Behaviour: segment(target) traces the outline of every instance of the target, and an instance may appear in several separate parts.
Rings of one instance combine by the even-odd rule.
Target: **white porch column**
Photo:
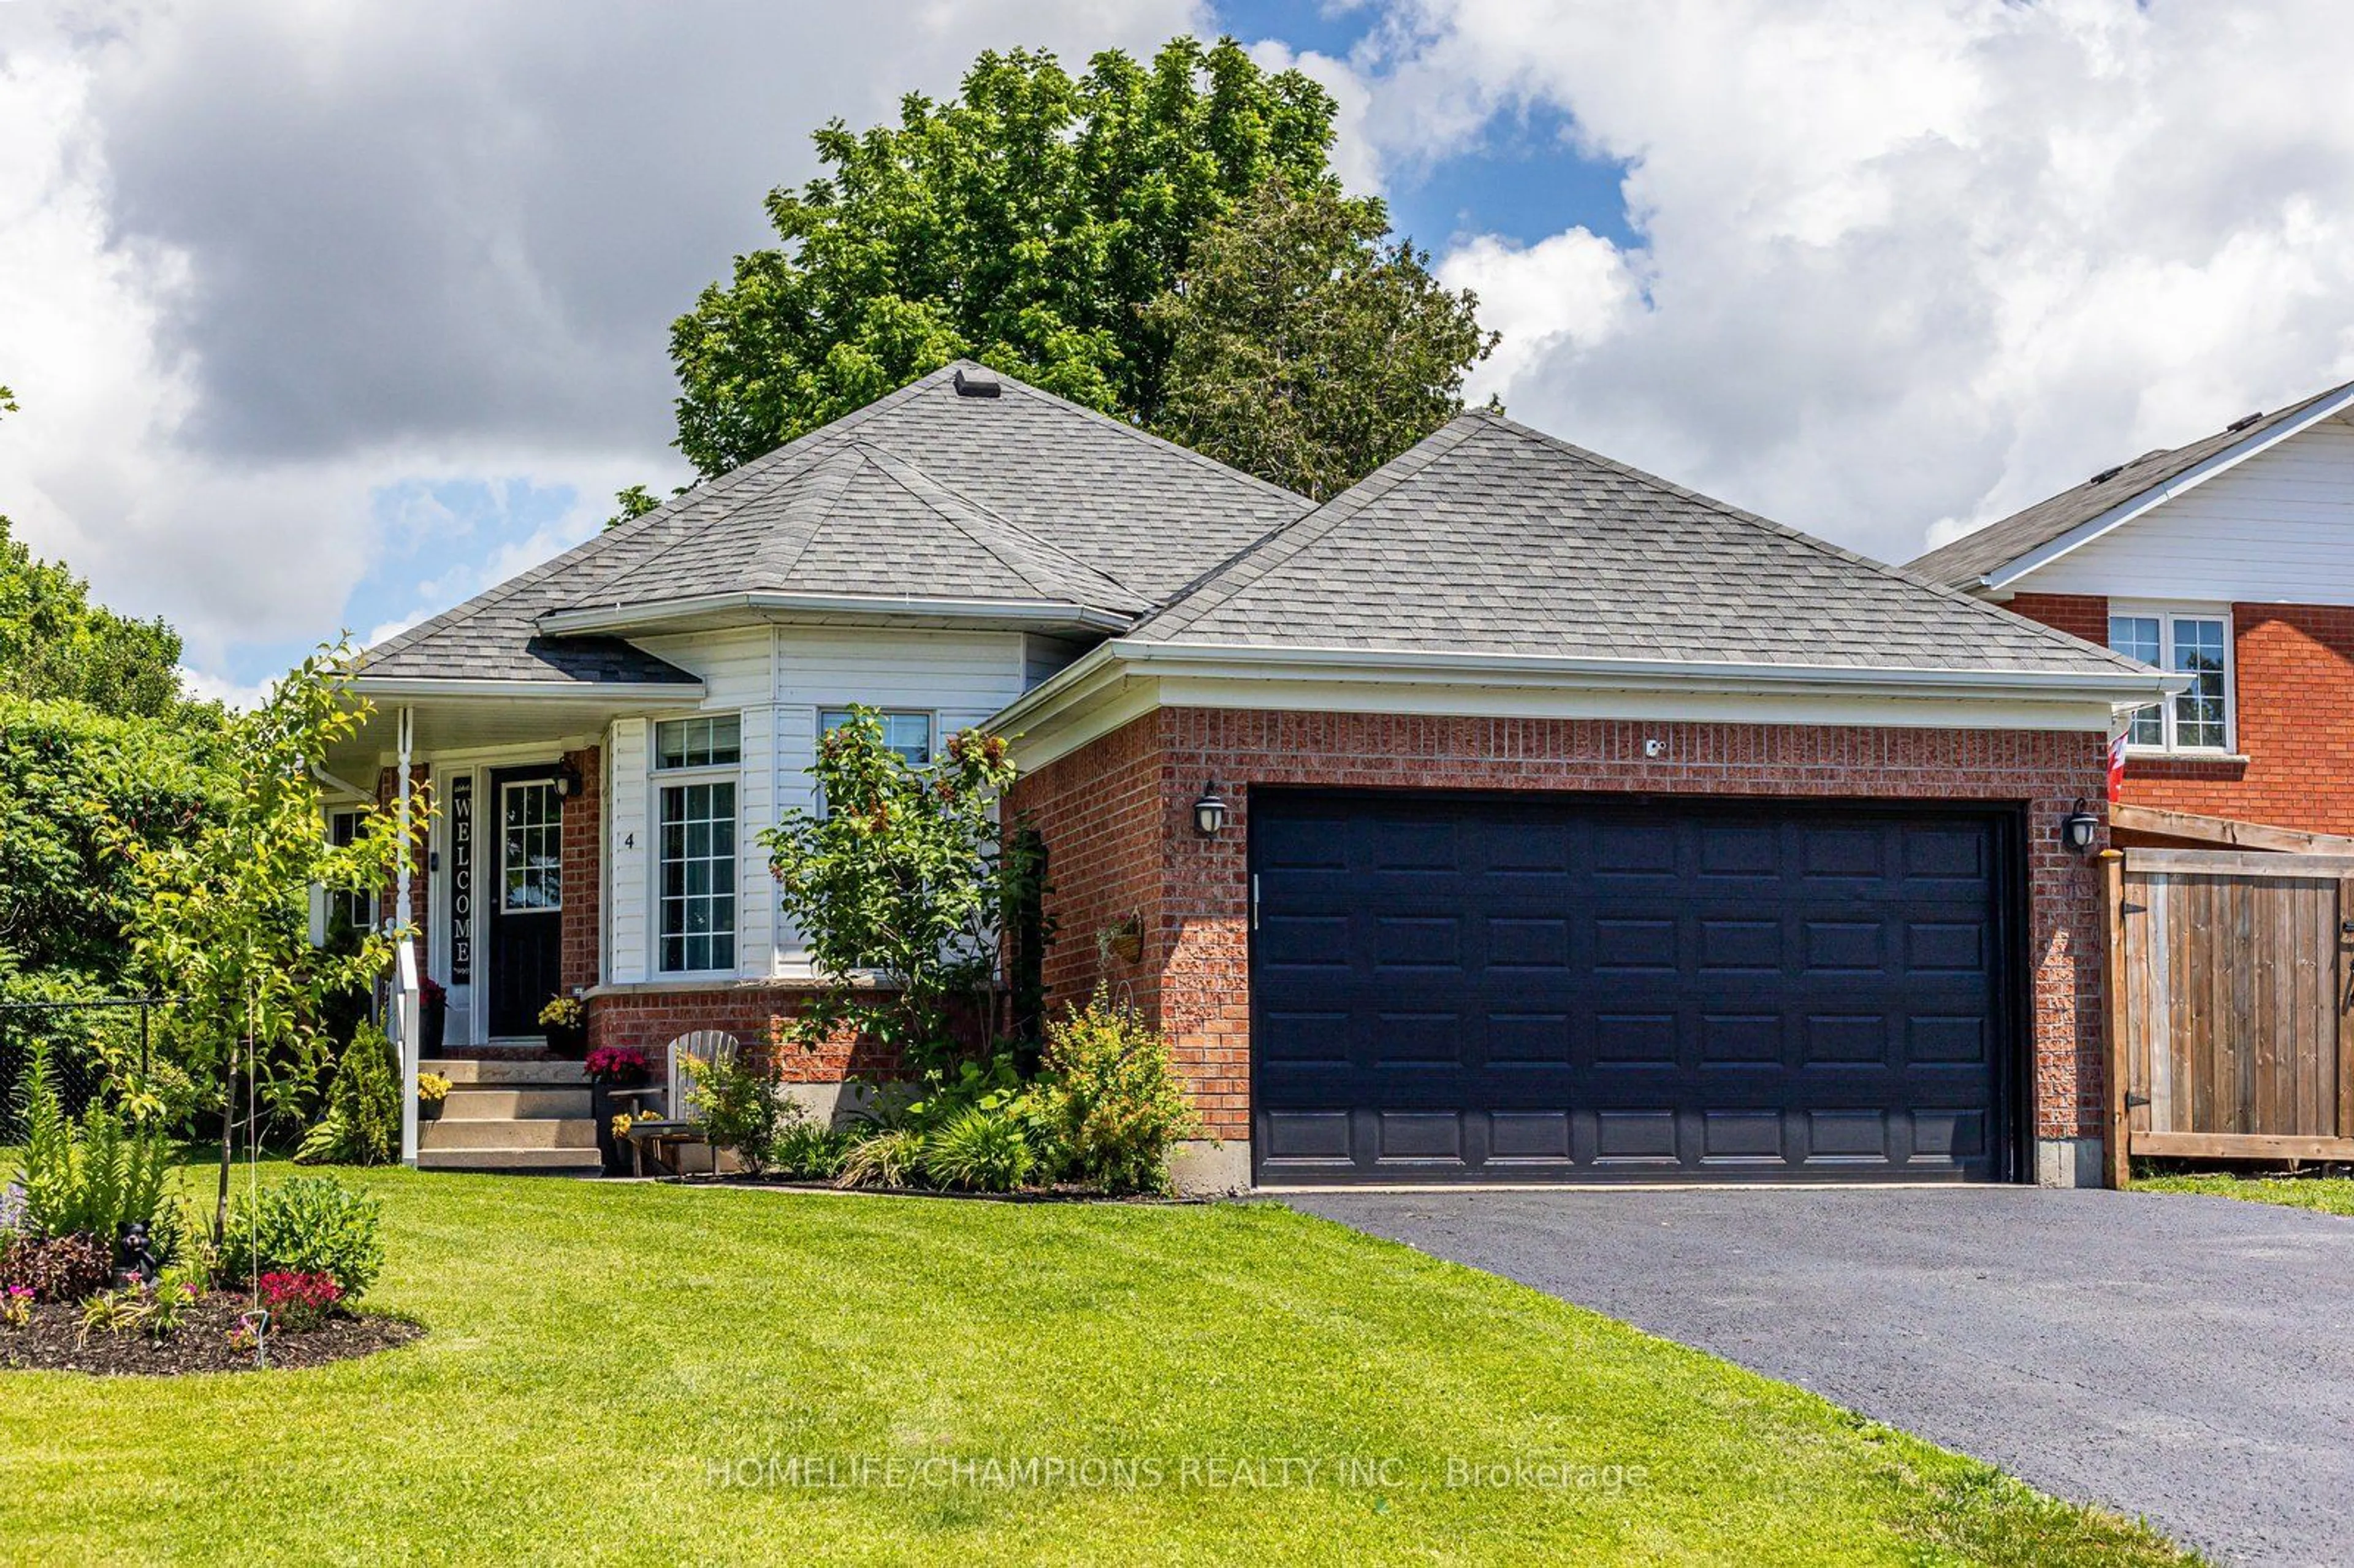
[[[396,968],[394,1015],[398,1031],[402,1092],[401,1160],[406,1167],[415,1167],[418,1150],[418,1079],[420,1070],[420,1005],[418,961],[413,938],[405,934],[399,938]],[[402,848],[396,876],[396,928],[406,930],[412,917],[413,842],[412,835],[412,788],[413,709],[405,705],[398,710],[397,724],[398,768],[397,819]]]

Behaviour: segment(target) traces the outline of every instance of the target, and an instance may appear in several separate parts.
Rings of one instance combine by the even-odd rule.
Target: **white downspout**
[[[405,705],[398,710],[397,725],[398,767],[397,819],[402,850],[396,874],[398,928],[401,929],[396,965],[396,1026],[398,1031],[402,1091],[401,1160],[404,1166],[414,1168],[418,1154],[418,1079],[419,1072],[420,1001],[417,958],[413,937],[407,932],[412,917],[413,842],[412,833],[412,789],[413,708]]]

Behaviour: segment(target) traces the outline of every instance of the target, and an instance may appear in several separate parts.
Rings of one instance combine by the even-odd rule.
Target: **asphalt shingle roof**
[[[1325,506],[1221,567],[1126,636],[1139,641],[1562,655],[1676,662],[2108,674],[2141,668],[2106,651],[1587,451],[1496,415],[1465,414]]]
[[[370,649],[361,661],[363,675],[393,678],[666,681],[690,677],[610,639],[601,662],[570,651],[585,639],[541,636],[538,619],[553,612],[720,593],[769,590],[1058,600],[1121,614],[1140,612],[1310,507],[1306,499],[982,367],[960,360]],[[960,396],[957,373],[997,379],[999,397]]]
[[[1913,560],[1910,571],[1953,587],[1967,587],[2098,516],[2163,484],[2223,451],[2295,420],[2317,403],[2347,391],[2353,382],[2315,395],[2290,407],[2222,430],[2176,449],[2152,450]]]

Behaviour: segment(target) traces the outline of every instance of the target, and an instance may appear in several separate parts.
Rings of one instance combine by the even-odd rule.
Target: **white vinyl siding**
[[[806,975],[809,967],[784,920],[757,835],[778,821],[785,808],[812,803],[809,778],[821,712],[857,705],[929,715],[934,749],[958,730],[980,724],[1034,683],[1034,672],[1055,662],[1037,639],[1016,632],[928,631],[875,628],[778,626],[642,640],[646,651],[702,675],[708,693],[698,715],[664,715],[664,718],[734,715],[739,722],[740,763],[721,771],[736,781],[736,937],[733,974],[744,978]],[[617,720],[610,734],[612,773],[610,838],[613,895],[610,923],[611,979],[623,982],[663,979],[656,925],[660,789],[679,779],[657,769],[652,721]]]
[[[607,843],[611,895],[606,917],[608,926],[607,975],[619,982],[645,980],[651,953],[649,847],[652,838],[648,819],[647,784],[652,726],[642,717],[615,720],[609,736],[611,785]]]
[[[2354,428],[2342,417],[2319,423],[2186,492],[2009,585],[2021,592],[2093,594],[2138,599],[2320,604],[2354,604]]]

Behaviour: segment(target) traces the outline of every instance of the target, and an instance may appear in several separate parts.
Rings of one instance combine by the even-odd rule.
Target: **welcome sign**
[[[470,984],[471,973],[474,808],[473,775],[461,772],[451,780],[451,857],[449,928],[451,935],[451,982],[453,986]]]

